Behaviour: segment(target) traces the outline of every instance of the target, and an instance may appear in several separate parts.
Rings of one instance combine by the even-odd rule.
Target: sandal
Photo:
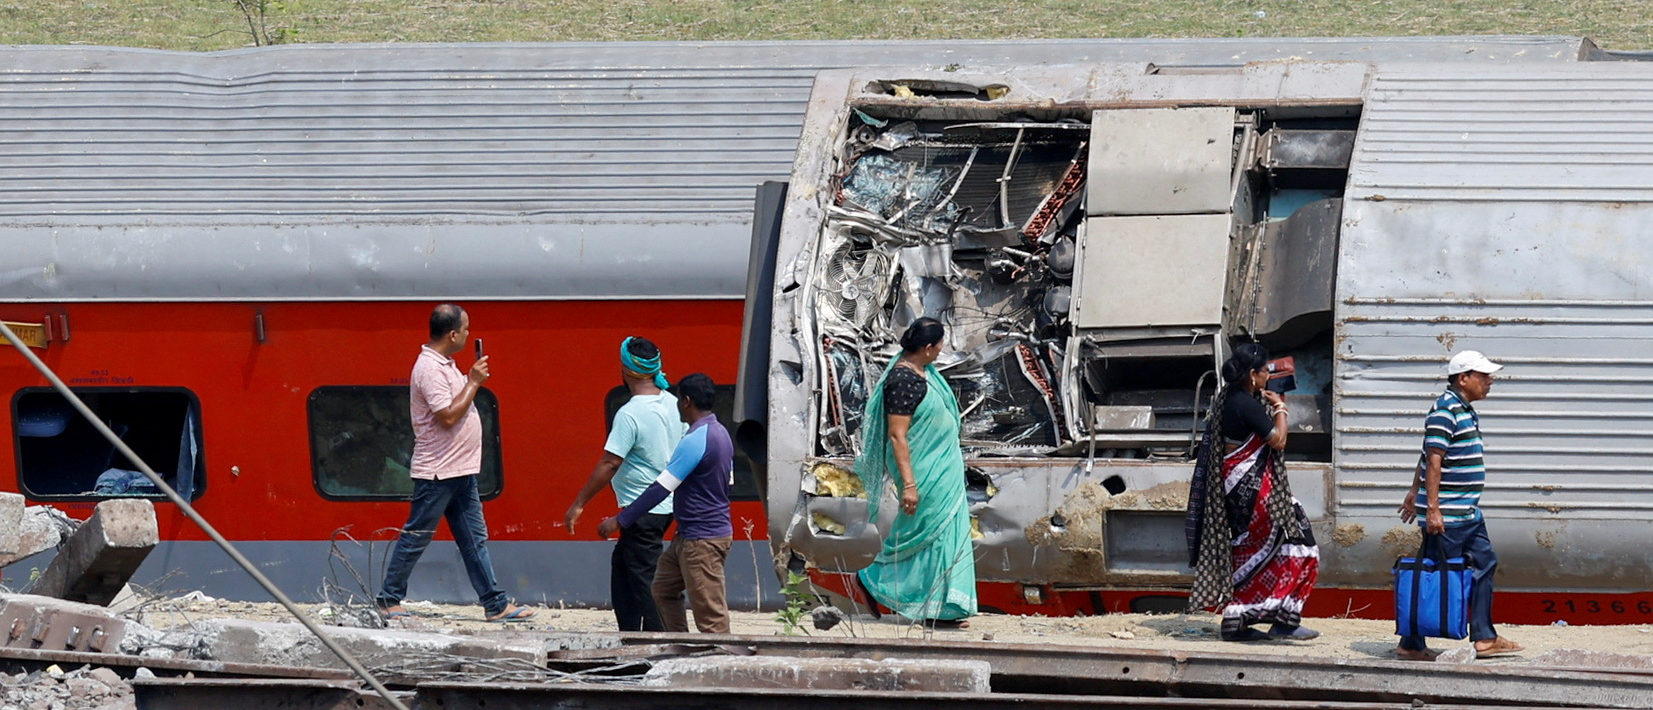
[[[923,624],[934,629],[960,630],[969,628],[969,621],[966,619],[953,619],[949,620],[935,619],[926,619]]]
[[[505,622],[526,621],[533,617],[537,612],[533,609],[526,607],[512,604],[499,614],[485,617],[485,621],[502,623]]]
[[[1414,649],[1396,648],[1395,653],[1396,659],[1404,661],[1433,662],[1439,657],[1441,651],[1427,648],[1423,649]]]
[[[1267,641],[1273,638],[1269,634],[1250,627],[1242,627],[1235,630],[1224,629],[1220,630],[1219,635],[1220,640],[1226,642],[1250,642]]]
[[[400,605],[396,605],[388,607],[380,607],[379,611],[385,620],[390,620],[412,618],[413,614]]]
[[[1476,658],[1487,658],[1514,654],[1524,650],[1523,646],[1506,638],[1500,636],[1495,638],[1489,646],[1484,649],[1476,645],[1475,650]]]
[[[1267,633],[1270,638],[1303,641],[1313,640],[1319,637],[1321,633],[1300,625],[1294,626],[1287,626],[1280,624],[1274,624]]]

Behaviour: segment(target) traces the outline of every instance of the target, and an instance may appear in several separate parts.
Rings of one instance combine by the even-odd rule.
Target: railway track
[[[783,707],[789,710],[895,710],[945,707],[960,710],[1082,710],[1100,708],[1127,710],[1175,710],[1189,708],[1300,710],[1415,710],[1418,706],[1409,702],[1388,703],[1070,695],[993,693],[979,694],[754,688],[644,688],[581,684],[544,685],[468,683],[422,683],[407,701],[414,710],[545,710],[681,710],[688,708],[712,710],[753,710]],[[309,710],[381,710],[390,707],[377,697],[327,681],[254,681],[248,686],[225,680],[150,679],[137,684],[140,710],[183,708],[232,707],[242,710],[305,708]],[[1431,704],[1434,708],[1469,707]]]
[[[730,653],[808,658],[979,660],[991,665],[993,693],[1107,696],[1167,696],[1351,702],[1405,702],[1653,708],[1653,673],[1582,671],[1574,668],[1412,663],[1374,659],[1339,659],[1222,653],[1194,653],[1149,650],[954,641],[943,638],[897,641],[868,639],[694,635],[695,643]],[[553,660],[613,661],[628,658],[658,658],[684,654],[681,635],[640,633],[621,635],[622,648],[552,653]]]
[[[967,642],[944,639],[888,640],[706,635],[621,634],[619,647],[549,653],[546,682],[499,682],[480,673],[390,680],[397,698],[409,707],[430,709],[605,708],[639,710],[693,708],[819,710],[852,706],[864,710],[949,706],[961,710],[1009,708],[1317,708],[1342,709],[1436,707],[1653,708],[1653,674],[1512,666],[1406,664],[1401,662]],[[86,665],[109,667],[131,680],[140,710],[223,707],[239,710],[379,710],[393,706],[342,670],[0,648],[0,667],[11,671]],[[660,660],[705,657],[793,658],[801,668],[840,659],[919,661],[938,667],[969,662],[990,667],[990,692],[929,692],[765,686],[758,677],[740,687],[646,687],[640,684],[649,668]],[[139,666],[148,668],[158,677],[132,677]]]

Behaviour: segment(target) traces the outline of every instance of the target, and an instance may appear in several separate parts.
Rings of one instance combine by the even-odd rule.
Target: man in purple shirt
[[[732,539],[729,493],[732,484],[734,448],[727,431],[712,412],[716,397],[715,383],[707,375],[696,373],[683,378],[675,389],[681,419],[690,425],[663,472],[649,487],[617,516],[603,520],[598,531],[605,538],[636,523],[655,505],[671,494],[678,533],[661,557],[654,578],[652,593],[666,631],[683,633],[689,631],[682,596],[686,590],[698,630],[707,633],[729,633],[724,567]]]

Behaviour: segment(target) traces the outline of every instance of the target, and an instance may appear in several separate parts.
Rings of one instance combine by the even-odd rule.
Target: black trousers
[[[651,513],[641,516],[631,527],[622,529],[611,556],[611,602],[620,631],[664,631],[665,629],[652,597],[653,578],[663,546],[663,536],[673,521],[672,515]]]

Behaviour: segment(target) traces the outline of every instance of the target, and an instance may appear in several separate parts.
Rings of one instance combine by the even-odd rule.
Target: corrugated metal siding
[[[1353,167],[1349,185],[1352,196],[1380,195],[1388,199],[1490,201],[1647,201],[1653,198],[1653,186],[1646,183],[1646,164],[1653,155],[1653,76],[1643,64],[1591,64],[1517,71],[1445,66],[1377,73],[1370,91],[1370,105],[1380,111],[1367,117],[1359,140],[1367,160]]]
[[[287,48],[204,56],[103,50],[49,50],[15,62],[16,51],[0,55],[0,216],[235,214],[332,215],[616,213],[745,213],[757,182],[786,176],[813,74],[819,69],[867,62],[913,64],[952,61],[1070,62],[1129,57],[1217,62],[1237,54],[1271,56],[1284,49],[1253,41],[1200,44],[1065,41],[1042,43],[816,43],[695,46],[589,44],[509,47]],[[1410,57],[1441,50],[1454,42],[1336,41],[1303,43],[1330,55],[1394,53]],[[1519,47],[1541,57],[1577,57],[1577,40],[1535,39]]]
[[[162,72],[38,72],[0,74],[0,212],[7,216],[280,214],[285,215],[510,215],[663,212],[686,215],[748,210],[756,183],[786,175],[811,77],[810,72],[696,67],[564,72],[527,69],[404,71],[341,67],[335,71],[277,71],[223,82]]]
[[[573,44],[290,46],[205,54],[102,48],[0,48],[0,243],[5,245],[0,302],[40,300],[739,297],[743,292],[752,195],[757,183],[788,176],[812,79],[820,69],[875,65],[986,66],[1150,61],[1166,66],[1212,66],[1278,59],[1568,63],[1593,53],[1578,37],[1265,40],[1085,40],[966,42],[577,43]]]
[[[1394,510],[1419,457],[1423,416],[1444,385],[1443,363],[1454,350],[1474,347],[1509,365],[1481,404],[1489,474],[1484,507],[1504,518],[1646,518],[1653,509],[1653,287],[1653,254],[1645,226],[1653,221],[1653,136],[1647,116],[1653,105],[1653,74],[1634,64],[1534,68],[1484,67],[1386,69],[1374,77],[1351,169],[1338,275],[1336,445],[1340,512],[1374,517]]]

